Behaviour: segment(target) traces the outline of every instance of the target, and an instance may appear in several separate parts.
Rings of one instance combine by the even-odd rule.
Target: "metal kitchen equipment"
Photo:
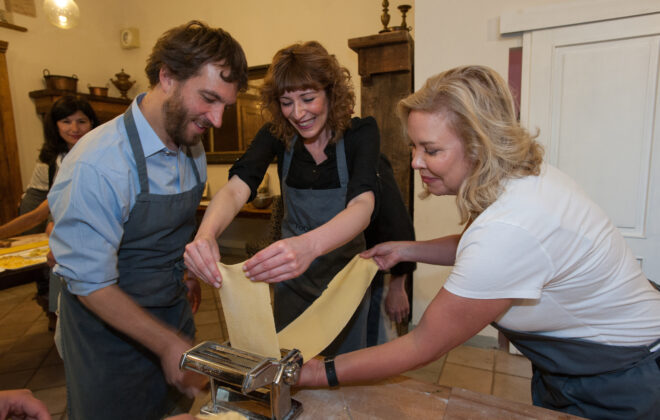
[[[242,351],[228,346],[206,341],[185,352],[181,358],[180,367],[194,371],[209,377],[211,388],[211,400],[200,412],[204,414],[212,414],[228,412],[237,412],[252,420],[290,420],[298,416],[302,411],[302,404],[290,397],[290,386],[296,383],[299,376],[303,360],[299,350],[282,350],[282,358],[278,360]]]
[[[50,90],[61,90],[75,92],[77,91],[77,85],[78,79],[77,75],[73,74],[72,76],[51,75],[48,69],[44,69],[42,73],[46,84],[46,88]]]

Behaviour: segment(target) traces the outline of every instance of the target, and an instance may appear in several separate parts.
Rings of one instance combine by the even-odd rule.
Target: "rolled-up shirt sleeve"
[[[50,246],[57,263],[55,272],[64,277],[70,292],[79,295],[85,295],[118,282],[117,254],[123,233],[123,226],[128,217],[131,191],[122,191],[114,186],[118,184],[112,181],[112,174],[99,173],[90,163],[80,162],[64,169],[72,172],[65,177],[66,181],[54,185],[48,197],[52,214],[56,223],[50,238]],[[126,174],[116,174],[119,179]]]

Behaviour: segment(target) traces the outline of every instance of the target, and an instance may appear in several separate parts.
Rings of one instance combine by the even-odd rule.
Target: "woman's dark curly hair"
[[[319,43],[315,41],[310,41],[305,43],[296,43],[280,50],[276,53],[264,79],[264,83],[261,89],[262,110],[269,114],[272,122],[271,133],[276,137],[282,140],[288,145],[297,132],[282,113],[280,106],[280,96],[286,92],[309,89],[324,90],[327,96],[329,110],[327,124],[333,134],[329,142],[334,143],[342,136],[345,129],[349,126],[355,103],[355,99],[349,71],[340,65],[334,55],[330,55],[326,49]]]
[[[162,67],[167,68],[176,81],[184,81],[197,74],[201,67],[208,63],[222,63],[230,69],[229,74],[221,74],[222,79],[229,83],[237,83],[240,91],[247,87],[247,61],[243,50],[239,43],[228,33],[220,28],[212,28],[202,22],[194,20],[183,25],[175,27],[164,33],[156,43],[148,60],[145,70],[151,87],[156,86],[159,82],[159,74]]]
[[[79,111],[83,112],[89,119],[93,128],[97,127],[100,123],[92,107],[86,100],[70,95],[66,95],[54,102],[49,111],[45,116],[44,127],[44,143],[39,155],[39,160],[44,163],[49,164],[54,163],[58,155],[68,152],[69,148],[64,139],[60,136],[57,122]]]

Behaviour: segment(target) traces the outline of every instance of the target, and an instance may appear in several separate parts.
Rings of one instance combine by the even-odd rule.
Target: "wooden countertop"
[[[437,419],[451,420],[466,419],[534,419],[538,420],[571,419],[581,419],[579,417],[489,395],[482,394],[464,389],[442,386],[420,381],[403,376],[399,376],[385,380],[363,385],[341,386],[335,389],[319,388],[311,388],[292,391],[292,397],[302,403],[303,409],[296,420],[332,419],[341,420],[368,420]],[[197,413],[210,399],[209,395],[204,399],[197,399],[191,412]]]
[[[305,389],[294,392],[293,398],[304,404],[299,420],[326,418],[341,419],[422,419],[570,419],[580,419],[577,417],[531,405],[512,401],[459,388],[447,387],[423,382],[402,376],[398,376],[375,384],[344,386],[334,389]]]

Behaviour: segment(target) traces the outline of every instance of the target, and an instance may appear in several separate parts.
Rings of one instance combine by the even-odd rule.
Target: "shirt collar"
[[[139,103],[143,100],[145,93],[140,93],[136,98],[131,105],[132,109],[133,115],[144,153],[145,157],[151,156],[162,151],[168,152],[167,148],[155,132],[142,113],[139,107]]]

